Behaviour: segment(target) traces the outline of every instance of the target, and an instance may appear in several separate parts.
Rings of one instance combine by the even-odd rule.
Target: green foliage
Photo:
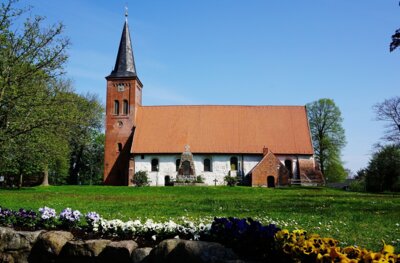
[[[365,179],[358,179],[360,180],[356,180],[352,182],[349,186],[349,190],[355,192],[365,192],[366,190],[366,186]]]
[[[228,175],[224,177],[224,181],[228,184],[226,185],[233,187],[231,186],[236,186],[237,182],[238,184],[238,178],[236,176],[232,176]]]
[[[324,98],[314,102],[307,104],[307,112],[316,158],[320,165],[321,171],[324,175],[331,178],[333,183],[334,182],[342,179],[344,175],[344,169],[340,157],[342,148],[346,145],[345,132],[342,126],[343,119],[340,110],[336,105],[333,100]]]
[[[400,146],[396,145],[389,145],[385,146],[374,154],[371,159],[367,168],[366,177],[366,187],[367,191],[377,192],[388,191],[399,191],[400,177]]]
[[[347,175],[348,175],[341,162],[339,158],[335,157],[330,157],[330,158],[327,162],[324,176],[327,183],[338,182],[342,182],[346,179]]]
[[[196,183],[204,183],[204,178],[200,175],[196,177]]]
[[[51,182],[61,183],[65,182],[66,170],[66,163],[78,163],[70,160],[80,150],[84,151],[93,148],[93,142],[101,129],[103,108],[94,96],[80,96],[74,93],[70,82],[62,78],[64,67],[68,57],[66,51],[69,45],[69,40],[63,36],[64,26],[60,24],[51,25],[47,28],[43,27],[44,18],[39,16],[29,17],[21,23],[22,19],[29,14],[30,8],[21,9],[16,7],[17,0],[8,0],[0,5],[0,140],[0,174],[10,178],[18,178],[14,184],[21,186],[24,176],[43,178],[47,183],[47,174]],[[86,156],[82,165],[74,165],[76,175],[82,170],[83,178],[91,172],[90,179],[94,173],[99,177],[102,162],[94,161],[102,158],[102,150],[95,149],[92,156]],[[91,164],[91,169],[80,167]],[[15,26],[22,23],[23,27]]]
[[[145,171],[139,171],[134,174],[134,178],[132,180],[135,186],[140,187],[144,186],[148,186],[150,182],[148,176],[147,172]]]

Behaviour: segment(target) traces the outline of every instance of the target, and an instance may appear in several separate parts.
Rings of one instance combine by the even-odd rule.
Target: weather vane
[[[125,16],[127,20],[128,14],[128,8],[126,3],[125,8]]]

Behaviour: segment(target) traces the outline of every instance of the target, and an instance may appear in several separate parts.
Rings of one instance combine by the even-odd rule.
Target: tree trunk
[[[23,180],[23,176],[21,172],[19,175],[18,185],[18,189],[20,189],[22,186]]]
[[[49,180],[48,182],[49,177],[48,168],[47,165],[44,169],[43,174],[43,179],[41,185],[42,186],[49,186]]]

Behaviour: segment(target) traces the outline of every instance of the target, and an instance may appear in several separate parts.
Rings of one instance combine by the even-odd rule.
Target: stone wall
[[[194,241],[175,239],[164,240],[154,247],[139,247],[137,243],[132,240],[114,241],[102,239],[90,240],[75,240],[73,235],[69,232],[63,231],[37,231],[33,232],[21,231],[16,231],[10,228],[0,227],[0,262],[17,263],[24,263],[28,262],[35,263],[60,262],[58,263],[74,262],[78,263],[82,262],[94,262],[98,263],[107,262],[119,263],[126,262],[130,262],[134,263],[145,262],[149,263],[158,262],[245,262],[238,259],[237,255],[230,249],[226,248],[220,244],[212,242]]]

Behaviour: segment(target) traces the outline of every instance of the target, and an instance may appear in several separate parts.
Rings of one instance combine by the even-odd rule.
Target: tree
[[[22,185],[23,175],[41,175],[43,179],[43,185],[47,185],[49,180],[49,172],[53,181],[54,174],[66,176],[66,163],[73,165],[72,174],[77,177],[82,166],[89,165],[81,162],[80,152],[86,149],[96,137],[101,129],[103,108],[94,95],[81,96],[74,93],[70,81],[63,79],[64,67],[68,57],[66,51],[69,45],[69,40],[62,35],[64,27],[60,22],[45,29],[42,25],[44,18],[39,16],[31,17],[25,20],[22,28],[16,25],[30,9],[23,9],[15,8],[16,0],[10,0],[0,4],[0,173],[18,179],[18,186]],[[95,153],[98,160],[101,153],[101,149]],[[89,162],[89,164],[98,166],[99,162]],[[90,166],[91,171],[97,170]]]
[[[104,138],[101,137],[100,133],[103,126],[103,116],[104,110],[97,96],[93,95],[80,96],[75,94],[75,103],[77,115],[77,121],[70,124],[70,135],[69,142],[71,153],[70,158],[69,183],[74,184],[79,184],[79,176],[88,177],[92,176],[94,171],[98,171],[98,168],[102,166],[104,153]]]
[[[0,7],[0,91],[0,143],[6,142],[11,139],[39,128],[59,123],[59,120],[52,115],[50,107],[57,102],[52,98],[59,92],[64,92],[64,86],[51,85],[64,73],[63,67],[67,59],[66,49],[69,45],[69,40],[61,35],[65,27],[61,24],[55,24],[48,28],[42,28],[43,17],[37,16],[25,20],[23,29],[19,30],[15,24],[28,10],[14,8],[15,0],[10,0],[6,3],[2,3]]]
[[[391,38],[392,38],[392,42],[390,44],[390,52],[394,51],[396,48],[400,46],[400,29],[397,29],[394,34],[393,34]]]
[[[366,170],[366,185],[367,191],[379,192],[386,191],[400,191],[400,145],[386,145],[374,154]]]
[[[316,158],[320,165],[321,171],[328,180],[330,182],[341,180],[345,178],[346,174],[341,161],[340,156],[342,148],[346,145],[345,134],[342,124],[343,120],[339,109],[335,104],[333,100],[324,98],[310,103],[306,106],[315,153]]]
[[[378,103],[373,106],[373,110],[375,111],[376,116],[376,120],[386,122],[386,130],[383,139],[390,143],[400,144],[400,97],[397,96],[392,98],[387,99],[380,103]]]

